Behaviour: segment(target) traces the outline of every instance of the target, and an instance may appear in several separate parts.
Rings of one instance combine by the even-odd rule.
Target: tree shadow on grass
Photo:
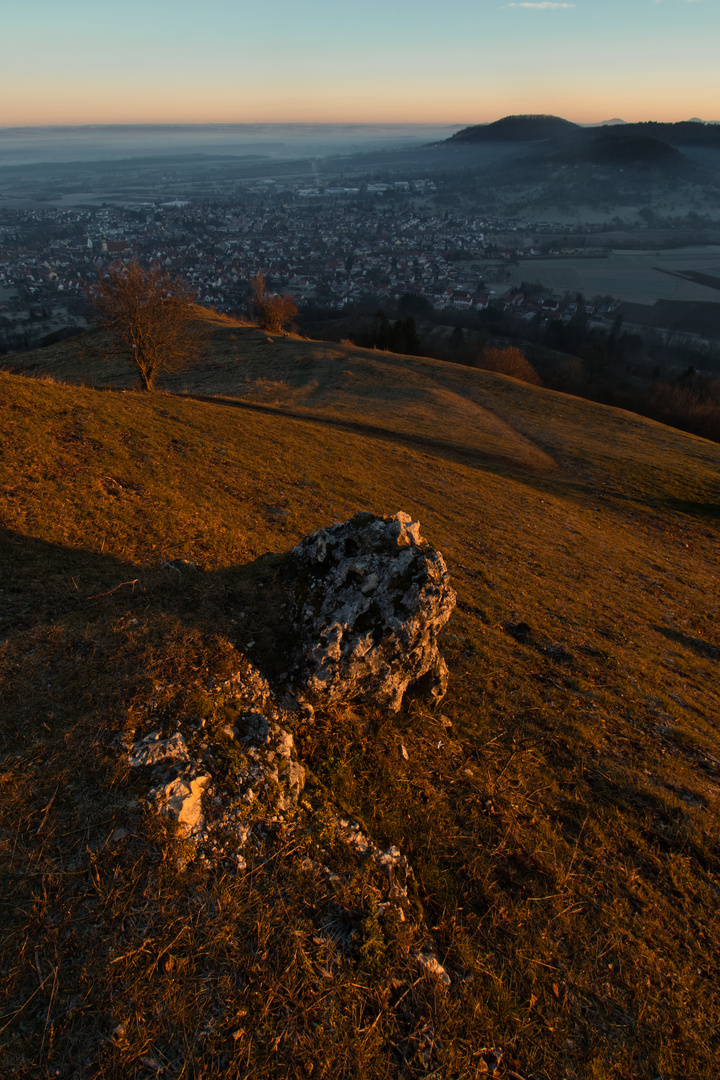
[[[172,946],[177,929],[168,934],[166,924],[183,918],[200,892],[212,898],[214,877],[193,867],[181,875],[168,845],[166,820],[143,809],[151,779],[128,767],[127,747],[137,732],[191,730],[190,719],[207,716],[210,741],[216,744],[222,721],[222,680],[235,673],[251,632],[256,641],[249,654],[261,670],[280,668],[288,635],[278,556],[264,557],[247,566],[210,574],[176,562],[137,565],[112,556],[66,547],[0,528],[0,851],[0,922],[6,931],[0,944],[0,1008],[5,1024],[0,1053],[13,1041],[13,1075],[39,1076],[38,1067],[82,1053],[82,1070],[99,1076],[98,1055],[105,1052],[114,996],[126,990],[111,987],[127,970],[125,958],[142,951],[148,941]],[[243,932],[249,941],[253,923],[248,915]],[[54,1023],[56,1041],[42,1037]],[[23,958],[26,943],[31,942],[30,959]],[[273,894],[269,873],[263,885]]]
[[[261,669],[269,667],[270,672],[281,671],[288,665],[286,651],[291,647],[292,635],[287,596],[281,572],[286,558],[282,555],[266,554],[247,564],[211,572],[196,569],[193,564],[159,557],[141,565],[89,550],[63,546],[0,528],[0,564],[3,568],[3,582],[0,597],[0,642],[9,642],[31,629],[49,628],[61,622],[93,622],[163,614],[181,619],[184,623],[201,625],[208,634],[225,634],[241,649],[251,641],[253,658]]]

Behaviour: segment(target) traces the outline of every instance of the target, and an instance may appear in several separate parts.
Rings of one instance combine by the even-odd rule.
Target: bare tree
[[[278,333],[291,325],[298,312],[297,306],[292,296],[288,294],[282,296],[268,295],[264,274],[259,274],[249,280],[253,296],[253,304],[258,324],[262,328],[270,332]]]
[[[93,295],[97,323],[111,334],[111,356],[131,359],[137,366],[143,391],[151,391],[160,372],[179,370],[198,357],[206,335],[190,292],[180,278],[173,277],[159,266],[144,267],[136,260],[128,264],[115,263],[99,276]]]

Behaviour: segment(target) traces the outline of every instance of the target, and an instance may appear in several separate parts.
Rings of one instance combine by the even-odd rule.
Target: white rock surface
[[[131,767],[152,766],[170,763],[189,764],[191,760],[185,739],[180,732],[174,733],[170,738],[162,739],[160,731],[154,731],[138,742],[133,745],[128,757],[128,763]]]
[[[450,985],[451,980],[445,969],[433,954],[424,952],[418,952],[414,954],[416,960],[427,973],[436,977],[446,985]]]
[[[205,824],[202,806],[202,794],[213,778],[208,774],[193,775],[178,776],[178,777],[150,790],[148,796],[158,812],[167,815],[177,822],[179,830],[185,838],[191,839],[203,833]]]
[[[445,695],[448,669],[438,650],[436,636],[454,609],[455,597],[444,560],[420,535],[420,525],[401,511],[392,518],[380,518],[364,513],[311,535],[294,548],[289,561],[288,580],[297,604],[295,619],[298,642],[292,671],[297,692],[325,702],[361,700],[397,711],[410,687],[438,702]]]

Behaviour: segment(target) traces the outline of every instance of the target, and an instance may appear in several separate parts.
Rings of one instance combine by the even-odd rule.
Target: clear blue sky
[[[0,126],[74,123],[320,121],[472,123],[516,112],[550,112],[581,122],[595,122],[617,116],[627,120],[700,118],[720,121],[720,0],[578,0],[574,2],[499,3],[486,0],[115,0],[0,0]]]

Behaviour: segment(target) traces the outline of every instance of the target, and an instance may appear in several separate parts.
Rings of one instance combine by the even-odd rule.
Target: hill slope
[[[255,330],[219,325],[212,360],[184,378],[192,393],[223,393],[218,401],[87,388],[0,374],[1,641],[3,921],[1,1069],[12,1076],[125,1077],[479,1076],[504,1052],[496,1076],[712,1076],[719,1050],[718,933],[720,750],[718,734],[720,447],[625,413],[469,369],[289,338],[269,342]],[[377,912],[362,875],[338,886],[302,868],[336,843],[320,810],[313,836],[272,832],[241,874],[226,858],[178,865],[182,844],[146,809],[122,748],[133,734],[199,723],[218,768],[231,766],[222,733],[232,707],[217,690],[245,653],[279,686],[287,631],[277,559],[306,533],[362,509],[384,514],[409,511],[447,560],[460,601],[441,643],[450,668],[450,690],[439,712],[415,704],[395,717],[353,704],[328,710],[295,731],[301,756],[315,774],[314,796],[360,817],[379,844],[396,844],[411,861],[424,917],[399,923]],[[431,944],[452,978],[449,988],[422,971],[412,956]],[[73,367],[69,344],[25,360]],[[195,562],[198,570],[164,568],[169,559]]]
[[[464,128],[446,140],[445,145],[452,146],[457,144],[536,143],[535,153],[559,162],[625,167],[673,169],[692,168],[690,161],[677,147],[720,147],[720,127],[699,122],[665,123],[607,123],[599,127],[585,128],[559,117],[540,115],[506,116],[495,122]]]
[[[559,117],[541,114],[522,114],[507,116],[490,123],[470,126],[454,134],[446,141],[456,143],[505,141],[518,142],[532,142],[567,136],[582,130],[578,125]]]
[[[600,127],[604,133],[630,139],[655,140],[673,146],[720,146],[720,125],[698,121],[688,121],[671,123],[653,122],[626,123],[622,121],[609,121],[597,127],[586,128],[557,116],[538,114],[522,114],[504,117],[494,122],[469,126],[455,133],[445,142],[452,143],[494,142],[500,141],[533,142],[554,139],[569,141],[573,138],[579,140],[586,139],[591,144]]]

